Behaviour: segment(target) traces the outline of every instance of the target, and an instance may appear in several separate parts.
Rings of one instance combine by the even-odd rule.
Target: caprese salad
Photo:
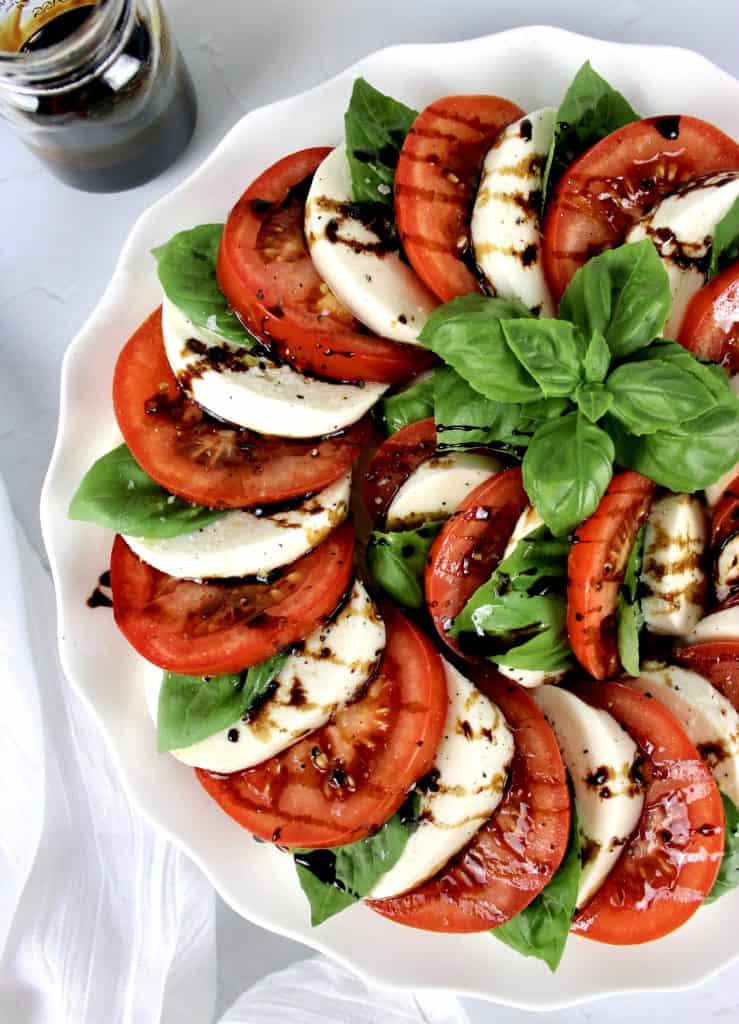
[[[739,146],[707,122],[684,114],[643,117],[586,63],[558,107],[527,112],[497,95],[448,96],[418,112],[357,79],[346,112],[344,141],[286,155],[248,185],[224,224],[188,225],[154,251],[163,300],[119,352],[112,400],[123,443],[94,463],[71,502],[70,517],[114,530],[110,582],[115,622],[144,662],[145,692],[160,749],[192,767],[205,791],[252,836],[290,852],[315,925],[361,901],[393,922],[444,933],[484,932],[556,969],[570,932],[609,944],[637,944],[664,936],[739,882]]]

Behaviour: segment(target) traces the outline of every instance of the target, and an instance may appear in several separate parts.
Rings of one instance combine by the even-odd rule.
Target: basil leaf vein
[[[553,534],[558,537],[567,534],[594,512],[612,477],[614,453],[614,443],[606,431],[591,423],[580,412],[573,412],[559,419],[544,422],[538,426],[523,459],[523,481],[527,495]]]

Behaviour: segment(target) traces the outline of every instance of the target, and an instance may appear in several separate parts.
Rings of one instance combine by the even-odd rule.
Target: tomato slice
[[[736,641],[720,641],[703,643],[690,647],[677,648],[673,653],[674,659],[681,665],[703,676],[730,701],[739,712],[739,640]]]
[[[363,485],[364,501],[370,516],[376,525],[382,524],[394,497],[401,486],[420,464],[434,455],[437,445],[435,422],[433,417],[408,425],[387,438],[376,452],[368,466]]]
[[[570,822],[570,800],[564,765],[552,730],[528,693],[490,669],[476,673],[476,684],[499,706],[515,735],[515,751],[508,788],[499,807],[466,848],[430,881],[402,896],[368,902],[372,909],[396,922],[421,929],[451,933],[478,932],[497,927],[524,909],[552,878],[567,850]]]
[[[441,529],[431,548],[425,572],[425,592],[428,609],[439,635],[452,650],[466,657],[446,631],[480,585],[488,580],[503,553],[517,520],[528,503],[519,466],[494,475],[473,490]]]
[[[581,682],[574,687],[576,693],[590,704],[611,714],[632,737],[641,751],[642,763],[640,771],[646,783],[644,809],[638,826],[602,887],[575,919],[573,931],[596,941],[622,946],[653,941],[677,929],[698,910],[716,880],[724,850],[724,819],[722,799],[709,769],[677,720],[660,702],[617,683]]]
[[[573,652],[582,666],[597,679],[605,679],[618,673],[621,666],[617,643],[617,611],[619,591],[624,579],[627,562],[637,534],[648,516],[655,485],[646,477],[631,470],[614,476],[594,514],[576,530],[576,539],[568,557],[567,614],[567,630]]]
[[[739,372],[739,263],[735,263],[719,274],[695,294],[686,310],[677,340],[699,357],[722,365],[732,374]]]
[[[478,280],[464,259],[471,256],[470,219],[482,162],[488,150],[502,129],[525,114],[519,107],[505,99],[484,95],[460,95],[436,100],[419,114],[405,139],[395,173],[395,214],[403,248],[415,271],[424,283],[442,302],[481,289]]]
[[[198,770],[198,778],[207,791],[231,817],[258,837],[290,847],[322,848],[346,844],[361,839],[383,824],[401,806],[413,784],[430,770],[443,731],[447,706],[446,682],[441,659],[428,639],[395,608],[383,608],[388,640],[380,668],[361,699],[335,713],[330,722],[287,750],[256,767],[226,776]]]
[[[115,412],[122,435],[138,464],[160,485],[181,498],[212,508],[239,508],[279,503],[323,489],[352,467],[374,432],[367,418],[340,433],[323,439],[299,440],[265,436],[221,422],[206,414],[196,403],[184,397],[168,363],[163,345],[160,309],[151,314],[132,335],[117,359],[112,390]]]
[[[657,201],[680,185],[706,174],[726,170],[739,170],[739,144],[712,125],[694,117],[679,115],[646,118],[618,129],[587,151],[565,171],[548,206],[544,224],[543,255],[544,268],[553,297],[558,302],[576,270],[592,256],[620,244],[631,226]]]
[[[722,495],[715,507],[712,518],[711,529],[711,545],[715,552],[721,547],[739,531],[739,475],[729,485]]]
[[[167,576],[138,558],[119,535],[115,540],[111,558],[111,583],[115,621],[131,645],[150,662],[170,671],[194,675],[238,672],[305,638],[333,613],[351,583],[354,537],[352,527],[345,523],[309,554],[291,564],[277,579],[266,583],[251,579],[200,583]]]
[[[218,281],[229,302],[251,330],[271,345],[281,357],[299,370],[334,380],[400,383],[433,364],[433,355],[419,346],[402,345],[370,334],[330,291],[313,266],[304,235],[304,205],[312,175],[331,150],[323,147],[299,151],[275,163],[249,186],[229,215],[220,244],[217,267]]]

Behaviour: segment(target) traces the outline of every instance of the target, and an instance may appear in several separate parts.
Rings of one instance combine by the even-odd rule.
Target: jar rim
[[[61,79],[97,65],[109,56],[111,38],[127,7],[133,15],[134,6],[130,0],[96,0],[94,9],[84,22],[65,38],[37,51],[25,52],[0,51],[0,82],[21,91],[35,91],[34,85]]]

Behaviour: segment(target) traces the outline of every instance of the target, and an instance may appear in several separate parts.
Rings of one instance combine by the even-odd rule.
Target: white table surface
[[[66,347],[95,305],[111,275],[121,244],[135,219],[151,203],[190,173],[247,110],[314,85],[375,49],[397,42],[450,40],[476,36],[524,24],[548,24],[619,41],[675,44],[695,49],[739,76],[739,6],[736,0],[650,0],[528,0],[366,0],[214,0],[196,5],[192,0],[165,0],[176,34],[195,79],[201,109],[195,137],[185,156],[158,180],[130,192],[110,196],[88,195],[55,183],[0,123],[0,452],[0,465],[17,515],[43,558],[37,510],[39,495],[56,428],[60,363]],[[585,1022],[651,1024],[669,1019],[674,1024],[691,1024],[695,1020],[739,1021],[739,964],[701,988],[684,995],[619,998],[549,1015],[552,1024]],[[304,946],[269,934],[245,922],[222,904],[219,910],[219,1007],[222,1011],[242,989],[265,974],[309,954]],[[500,1024],[515,1024],[534,1015],[467,999],[464,1003],[474,1024],[494,1020]]]

